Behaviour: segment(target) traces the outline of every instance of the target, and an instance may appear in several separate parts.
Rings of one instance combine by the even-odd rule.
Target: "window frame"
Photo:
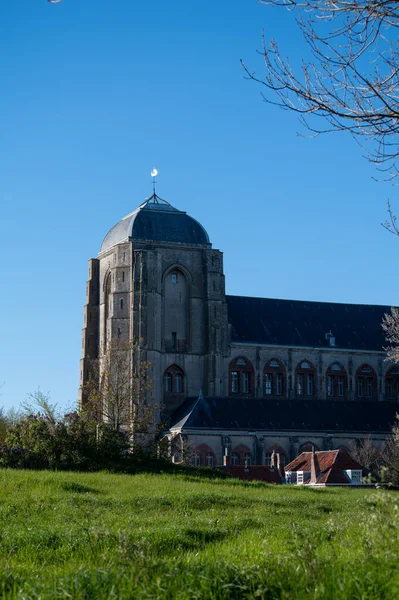
[[[278,358],[270,358],[265,364],[263,370],[263,396],[269,398],[280,398],[285,395],[286,381],[286,372],[283,363]]]

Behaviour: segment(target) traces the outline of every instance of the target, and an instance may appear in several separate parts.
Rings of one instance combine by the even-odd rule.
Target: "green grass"
[[[119,475],[104,473],[80,474],[0,470],[0,597],[28,599],[70,598],[75,599],[190,599],[201,598],[234,600],[239,598],[354,599],[399,598],[399,497],[396,492],[353,489],[310,489],[214,479],[210,480],[184,475]]]

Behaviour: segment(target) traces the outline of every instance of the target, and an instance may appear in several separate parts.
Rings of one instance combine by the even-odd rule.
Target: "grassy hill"
[[[87,599],[180,599],[293,598],[370,599],[399,597],[399,497],[396,492],[352,489],[309,489],[284,486],[275,487],[217,479],[209,480],[187,475],[117,475],[104,473],[84,474],[0,470],[0,598],[34,599],[60,598]]]

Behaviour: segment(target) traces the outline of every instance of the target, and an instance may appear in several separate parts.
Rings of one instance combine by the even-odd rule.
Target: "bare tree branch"
[[[262,55],[266,72],[265,76],[258,76],[242,61],[247,77],[263,86],[266,91],[262,95],[265,101],[298,113],[301,123],[314,135],[335,131],[348,131],[361,145],[370,161],[385,173],[385,178],[394,179],[399,173],[397,162],[399,154],[398,138],[399,128],[399,42],[396,30],[399,26],[399,6],[397,2],[380,0],[372,2],[336,0],[257,0],[262,4],[275,7],[285,7],[297,14],[296,21],[313,60],[303,63],[297,71],[293,69],[289,59],[283,58],[276,40],[266,41],[264,33],[262,37]],[[318,117],[326,123],[318,127],[313,117]]]

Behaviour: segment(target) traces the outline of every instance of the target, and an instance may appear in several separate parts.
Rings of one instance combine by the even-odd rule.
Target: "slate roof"
[[[317,401],[295,400],[272,400],[260,398],[208,398],[200,397],[186,399],[171,416],[169,428],[185,431],[196,430],[234,430],[283,432],[294,431],[377,433],[388,434],[396,418],[397,404],[385,402],[364,402],[350,401],[344,402],[324,400]]]
[[[175,208],[154,194],[138,208],[120,221],[108,232],[103,241],[100,252],[101,253],[118,244],[126,242],[130,239],[140,240],[209,245],[210,241],[207,233],[200,223],[182,211]]]
[[[305,346],[313,348],[326,347],[328,343],[325,338],[325,334],[330,332],[336,337],[336,347],[342,349],[372,350],[381,351],[387,345],[381,326],[383,315],[391,309],[387,306],[348,304],[286,300],[237,296],[226,296],[228,311],[228,319],[232,329],[232,342],[252,343],[291,346]]]
[[[362,466],[347,453],[341,449],[326,451],[316,451],[315,453],[319,466],[320,473],[328,472],[333,467],[342,471],[350,469],[358,470],[362,470]],[[298,457],[285,466],[285,472],[306,471],[311,471],[311,452],[302,452]]]

